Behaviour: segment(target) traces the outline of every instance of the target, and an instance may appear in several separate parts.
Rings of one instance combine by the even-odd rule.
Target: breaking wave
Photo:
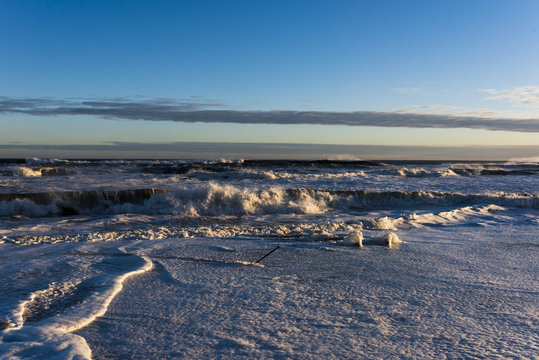
[[[37,168],[31,167],[18,166],[10,169],[4,169],[0,171],[0,175],[6,176],[23,177],[31,177],[54,176],[60,176],[74,174],[77,172],[73,169],[70,169],[58,167],[41,167]]]
[[[16,168],[13,172],[13,176],[30,177],[40,177],[42,174],[40,170],[40,169],[35,170],[30,168],[24,167],[18,167],[20,168]]]
[[[81,214],[112,214],[119,213],[164,214],[190,216],[211,216],[230,215],[234,216],[268,214],[319,214],[336,210],[347,210],[364,211],[372,209],[389,209],[437,206],[467,206],[481,204],[539,209],[539,194],[519,193],[467,194],[432,191],[385,191],[297,189],[286,189],[282,187],[273,187],[265,189],[241,188],[233,186],[210,183],[206,185],[186,187],[170,191],[151,189],[77,191],[21,194],[0,194],[0,215],[4,216],[21,215],[34,217],[39,216],[67,216]]]
[[[480,165],[469,164],[465,165],[456,165],[452,166],[449,170],[460,176],[491,176],[530,175],[534,175],[538,173],[539,169],[534,166],[527,166],[525,167],[516,165],[512,165],[508,164],[503,167],[497,166],[486,166]]]
[[[516,166],[507,165],[503,167],[493,166],[485,166],[474,164],[469,164],[465,165],[458,165],[445,168],[439,168],[427,169],[419,167],[407,167],[388,169],[382,169],[378,171],[379,174],[403,177],[417,178],[440,177],[467,176],[515,176],[536,175],[539,171],[538,167],[530,166]]]
[[[130,240],[153,240],[169,238],[186,238],[201,237],[230,238],[240,236],[252,236],[285,239],[298,239],[302,241],[321,241],[338,242],[342,240],[345,245],[359,245],[363,239],[363,231],[383,232],[415,228],[457,226],[487,226],[502,222],[510,222],[514,224],[526,219],[512,217],[510,209],[491,204],[489,205],[467,206],[446,211],[438,211],[403,214],[395,217],[371,217],[367,215],[350,219],[318,220],[311,218],[306,221],[264,221],[252,223],[240,222],[223,223],[208,221],[208,218],[200,218],[185,222],[154,223],[154,226],[112,228],[108,227],[117,220],[121,220],[127,215],[117,215],[102,223],[97,222],[95,227],[81,229],[76,221],[72,223],[76,230],[71,232],[65,224],[61,229],[46,228],[44,234],[34,229],[29,233],[16,229],[11,233],[7,231],[0,238],[0,243],[9,243],[24,246],[49,243],[84,242]],[[150,223],[153,219],[144,215],[131,215],[126,217]],[[371,241],[373,233],[365,236]]]
[[[439,177],[456,176],[460,176],[451,169],[442,169],[428,170],[421,168],[403,168],[396,170],[396,175],[403,177]]]

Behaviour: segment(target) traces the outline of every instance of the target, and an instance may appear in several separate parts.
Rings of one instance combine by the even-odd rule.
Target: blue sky
[[[9,152],[0,149],[0,156],[15,155],[25,145],[96,145],[117,142],[150,143],[183,142],[245,142],[368,145],[461,146],[539,146],[539,1],[108,1],[0,1],[0,109],[0,145],[18,145]],[[294,112],[283,119],[282,110],[311,112],[309,120],[300,120]],[[224,111],[225,123],[214,112],[200,121],[203,111]],[[349,113],[351,121],[339,122],[335,113]],[[167,111],[155,114],[152,109],[165,103]],[[236,112],[249,115],[235,121]],[[110,112],[121,104],[122,113]],[[24,107],[13,102],[25,100]],[[490,120],[500,122],[491,127]],[[261,112],[266,120],[260,123]]]

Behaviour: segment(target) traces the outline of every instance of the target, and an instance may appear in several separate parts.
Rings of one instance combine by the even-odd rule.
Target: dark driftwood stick
[[[279,246],[278,246],[266,254],[257,261],[254,263],[258,263],[269,255],[281,247]]]

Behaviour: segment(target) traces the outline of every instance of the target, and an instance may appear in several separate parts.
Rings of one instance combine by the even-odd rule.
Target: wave
[[[196,171],[203,172],[213,173],[217,173],[227,171],[234,165],[227,163],[214,163],[192,162],[186,163],[160,164],[152,164],[148,166],[143,167],[141,171],[144,173],[157,174],[189,174]]]
[[[19,167],[15,169],[14,169],[12,173],[13,176],[30,177],[40,177],[42,174],[40,170],[40,169],[35,170],[30,168],[24,167]]]
[[[368,168],[382,166],[383,164],[371,161],[363,161],[357,160],[353,161],[339,160],[239,160],[237,161],[221,161],[185,162],[159,162],[150,164],[142,168],[141,172],[156,174],[189,174],[196,171],[201,172],[218,173],[223,172],[236,171],[246,169],[260,168],[265,169],[269,168],[274,169],[295,169],[299,167],[304,168],[333,168],[337,169],[346,168]]]
[[[393,162],[384,163],[368,161],[308,160],[251,160],[217,161],[165,160],[71,160],[49,159],[27,159],[25,164],[15,160],[0,164],[0,175],[22,177],[59,176],[77,174],[82,176],[87,175],[122,173],[166,175],[176,175],[205,180],[234,180],[253,179],[268,180],[305,178],[309,180],[363,177],[392,176],[410,178],[430,178],[468,176],[526,176],[539,174],[539,165],[530,163],[465,163]]]
[[[294,168],[299,166],[304,167],[341,167],[362,168],[366,168],[382,166],[385,164],[376,161],[356,160],[244,160],[240,163],[244,166],[259,166],[282,167],[287,167]]]
[[[394,216],[372,217],[367,214],[351,218],[345,217],[340,219],[334,218],[329,221],[325,219],[308,217],[302,220],[296,217],[293,221],[286,219],[267,221],[249,222],[225,221],[221,218],[216,222],[208,218],[184,219],[189,221],[167,221],[166,224],[160,220],[152,225],[153,218],[142,215],[130,215],[128,221],[141,220],[148,226],[109,227],[126,215],[116,215],[112,219],[96,222],[94,226],[81,228],[78,221],[72,222],[73,227],[72,231],[64,222],[61,229],[49,229],[40,234],[35,228],[14,229],[11,234],[8,230],[0,239],[0,243],[7,243],[24,246],[55,243],[136,240],[152,240],[168,238],[194,238],[201,237],[228,238],[250,236],[321,242],[328,241],[334,243],[343,240],[345,244],[358,243],[363,230],[367,239],[372,239],[375,233],[415,228],[458,226],[488,226],[500,223],[516,223],[534,224],[538,223],[529,217],[522,217],[520,211],[512,211],[508,208],[490,204],[456,208],[444,211],[420,211]],[[359,234],[353,235],[353,231]]]
[[[522,165],[512,165],[508,164],[503,167],[495,166],[490,166],[476,165],[470,164],[468,165],[455,165],[450,167],[450,170],[459,175],[464,176],[499,176],[522,175],[534,175],[539,173],[539,167],[532,165],[525,166],[521,164]]]
[[[273,187],[265,189],[245,188],[210,183],[206,185],[187,187],[169,191],[156,189],[103,190],[16,194],[0,194],[0,215],[5,216],[22,215],[34,217],[39,216],[67,216],[81,214],[107,214],[132,213],[156,215],[161,214],[189,216],[217,216],[226,215],[237,216],[267,214],[319,214],[331,211],[365,211],[375,209],[402,209],[424,207],[465,206],[483,204],[539,209],[539,194],[517,193],[469,194],[429,191],[388,191],[382,192],[359,190],[288,189],[281,187]]]
[[[507,164],[510,165],[516,164],[523,165],[539,165],[539,156],[532,156],[534,157],[517,158],[513,158],[508,160]]]
[[[109,213],[114,212],[115,207],[123,204],[138,205],[142,204],[156,194],[165,193],[165,190],[151,189],[132,189],[128,190],[107,190],[52,192],[19,194],[15,193],[0,194],[0,215],[4,216],[9,215],[42,216],[60,215],[65,216],[76,215],[82,213]]]
[[[313,180],[322,180],[345,179],[349,180],[360,177],[368,177],[365,171],[328,172],[316,173],[281,171],[261,168],[263,169],[243,169],[232,171],[223,171],[219,172],[200,169],[191,169],[185,174],[192,178],[209,181],[214,180],[273,180],[288,179]]]
[[[460,176],[451,169],[439,169],[427,170],[423,168],[402,168],[394,171],[392,174],[403,177],[441,177],[456,176]]]
[[[507,165],[503,167],[487,167],[480,165],[471,164],[464,166],[453,166],[446,168],[441,168],[427,169],[420,167],[406,167],[390,169],[381,169],[375,172],[381,175],[387,175],[403,177],[412,177],[416,178],[433,177],[466,176],[508,176],[515,175],[519,176],[528,175],[535,175],[539,173],[539,167],[533,166],[515,166]]]
[[[473,194],[452,193],[436,191],[387,191],[379,192],[363,190],[323,190],[301,189],[292,189],[287,191],[296,196],[308,196],[316,199],[323,198],[330,199],[329,204],[332,208],[355,209],[361,210],[380,209],[389,209],[432,206],[460,206],[480,204],[491,204],[503,206],[510,206],[535,209],[539,208],[539,194],[515,193]]]
[[[361,223],[365,229],[376,230],[396,230],[402,228],[417,227],[437,225],[445,226],[455,224],[462,224],[470,220],[475,224],[480,223],[475,220],[480,219],[484,221],[487,216],[490,216],[497,212],[507,210],[506,208],[492,204],[478,206],[467,206],[458,208],[448,211],[444,211],[436,213],[430,213],[428,212],[419,214],[413,213],[396,218],[382,217],[365,220]]]
[[[3,169],[0,171],[0,175],[6,176],[23,177],[31,177],[54,176],[62,176],[75,174],[78,172],[74,169],[59,167],[47,167],[31,168],[29,167],[19,166],[13,168]]]
[[[57,163],[66,164],[70,163],[73,161],[63,159],[51,158],[26,158],[24,163],[31,164],[59,164]]]

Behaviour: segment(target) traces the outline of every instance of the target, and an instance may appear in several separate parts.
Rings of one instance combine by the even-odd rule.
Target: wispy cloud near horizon
[[[520,104],[529,105],[539,105],[539,85],[531,85],[527,86],[518,87],[513,89],[504,89],[500,90],[494,89],[483,89],[480,91],[491,95],[484,99],[489,100],[507,100],[511,102]]]
[[[122,98],[91,100],[66,100],[46,98],[28,98],[20,99],[0,96],[0,113],[16,113],[37,116],[71,116],[86,115],[112,119],[122,119],[152,121],[166,121],[194,123],[281,124],[301,124],[324,125],[395,127],[422,128],[462,128],[525,132],[539,132],[539,118],[520,118],[485,116],[470,114],[409,112],[411,111],[353,111],[349,112],[281,110],[265,111],[227,109],[224,104],[189,100],[157,99],[138,99]]]

